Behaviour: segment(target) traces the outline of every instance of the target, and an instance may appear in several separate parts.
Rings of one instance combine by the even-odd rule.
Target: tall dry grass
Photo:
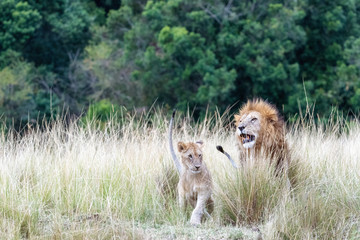
[[[21,137],[11,134],[2,134],[0,146],[0,236],[7,239],[32,238],[88,238],[109,239],[115,236],[124,239],[147,239],[149,233],[142,231],[144,225],[157,229],[161,226],[189,227],[189,213],[183,213],[177,208],[176,195],[177,174],[168,149],[167,129],[169,117],[159,111],[155,111],[150,114],[141,116],[125,115],[121,121],[111,119],[100,127],[93,121],[65,123],[60,119],[40,129],[34,128]],[[224,156],[214,148],[220,143],[236,159],[237,152],[233,133],[229,127],[229,117],[216,114],[207,117],[204,121],[195,123],[191,119],[191,115],[177,116],[173,142],[201,140],[205,141],[204,158],[213,176],[215,187],[214,195],[216,207],[211,219],[206,221],[203,228],[210,231],[230,225],[234,227],[258,227],[264,239],[356,239],[360,236],[360,125],[357,121],[339,122],[317,125],[310,121],[289,126],[287,138],[292,150],[292,161],[289,171],[293,187],[288,188],[286,177],[273,175],[273,167],[263,161],[250,161],[236,171]],[[218,238],[231,237],[222,235]]]

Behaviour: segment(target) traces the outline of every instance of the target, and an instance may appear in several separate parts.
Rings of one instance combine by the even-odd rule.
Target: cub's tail
[[[181,170],[181,166],[179,161],[176,155],[173,147],[172,132],[174,119],[176,111],[174,108],[172,115],[169,126],[169,145],[171,154],[176,167],[179,174],[180,174]]]

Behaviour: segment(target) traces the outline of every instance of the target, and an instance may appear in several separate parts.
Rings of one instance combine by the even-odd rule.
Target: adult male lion
[[[288,165],[289,157],[287,144],[285,138],[285,129],[284,122],[275,106],[261,99],[253,99],[255,100],[250,100],[240,108],[239,114],[234,115],[234,117],[236,128],[236,136],[240,154],[240,163],[250,157],[254,157],[256,158],[260,156],[276,161],[276,166],[277,170],[280,170]],[[236,166],[230,155],[225,152],[221,146],[217,146],[217,149],[228,157],[235,168]]]
[[[208,216],[213,210],[214,205],[212,197],[212,193],[213,185],[211,175],[203,161],[203,157],[202,150],[203,142],[199,141],[195,143],[191,142],[187,143],[182,142],[178,142],[178,150],[181,155],[181,164],[178,160],[174,151],[172,141],[172,127],[174,119],[175,110],[170,121],[169,132],[169,143],[171,154],[177,169],[180,176],[178,186],[179,202],[180,206],[184,211],[187,206],[188,202],[194,209],[191,216],[190,223],[194,225],[200,224],[204,214]],[[205,211],[207,207],[208,211]]]

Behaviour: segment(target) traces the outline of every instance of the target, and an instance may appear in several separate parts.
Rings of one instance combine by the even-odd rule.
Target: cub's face
[[[195,143],[187,143],[179,142],[178,145],[178,151],[180,152],[181,156],[181,162],[184,168],[189,170],[193,173],[196,174],[201,172],[203,168],[202,157],[202,150],[201,150],[203,143],[202,141],[199,141]]]
[[[254,147],[259,137],[261,128],[261,122],[262,118],[260,113],[255,111],[252,111],[247,114],[241,115],[235,115],[236,127],[236,134],[240,143],[246,149]]]

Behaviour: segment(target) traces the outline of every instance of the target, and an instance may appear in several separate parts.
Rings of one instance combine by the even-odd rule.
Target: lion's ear
[[[186,146],[187,145],[183,142],[178,142],[177,148],[178,146],[178,151],[180,152],[184,151],[184,150]]]
[[[235,122],[239,122],[241,117],[239,116],[241,115],[235,114],[234,116]]]
[[[196,141],[196,143],[201,149],[203,147],[204,143],[202,140],[198,140],[200,141]]]
[[[267,120],[271,123],[277,122],[279,119],[277,114],[272,114],[267,116]]]

